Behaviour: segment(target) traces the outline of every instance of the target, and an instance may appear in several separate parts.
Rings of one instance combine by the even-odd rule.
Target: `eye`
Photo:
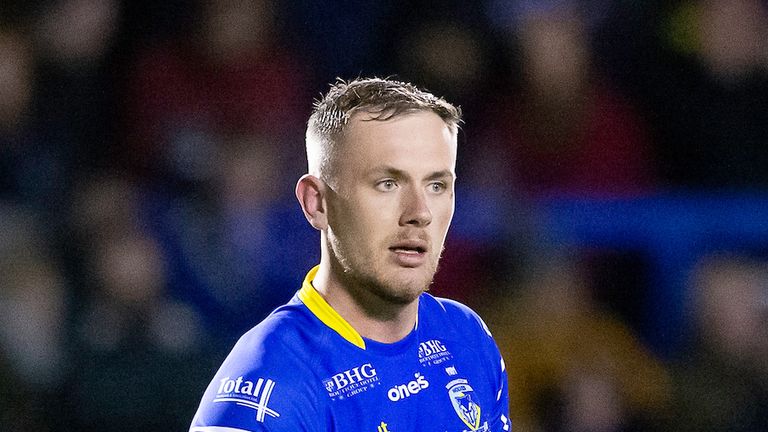
[[[428,185],[428,191],[437,194],[441,193],[445,191],[447,187],[445,183],[441,182],[433,182]]]
[[[397,183],[392,179],[387,179],[380,181],[375,185],[376,189],[380,191],[385,192],[391,191],[397,188]]]

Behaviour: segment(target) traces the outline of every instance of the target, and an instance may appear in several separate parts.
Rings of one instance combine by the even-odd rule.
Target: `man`
[[[296,296],[241,338],[208,387],[189,432],[296,431],[317,432],[510,431],[505,367],[493,339],[481,319],[464,305],[425,294],[433,278],[454,209],[454,189],[459,109],[411,85],[391,80],[364,79],[337,83],[316,106],[308,124],[306,139],[309,170],[297,183],[296,194],[308,222],[321,233],[321,263],[309,272]]]

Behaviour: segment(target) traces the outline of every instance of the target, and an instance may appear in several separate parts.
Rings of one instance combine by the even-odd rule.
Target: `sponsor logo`
[[[428,365],[436,365],[453,358],[453,356],[444,344],[438,338],[419,343],[418,356],[420,364],[427,366]]]
[[[455,367],[454,366],[450,366],[445,368],[445,372],[450,376],[456,376],[458,373]]]
[[[388,428],[388,426],[383,420],[377,428],[377,432],[391,432]]]
[[[416,372],[415,377],[416,379],[408,382],[408,383],[395,386],[388,390],[387,395],[390,400],[394,402],[407,398],[429,387],[429,383],[424,376]]]
[[[472,432],[480,430],[486,430],[488,426],[484,424],[482,429],[480,424],[481,418],[481,407],[476,403],[474,391],[466,379],[460,379],[449,382],[446,386],[450,400],[455,412],[462,421]]]
[[[376,370],[371,363],[368,363],[343,371],[323,380],[323,384],[330,397],[334,400],[347,398],[363,392],[379,384],[379,378],[377,375]]]
[[[260,422],[264,422],[265,416],[280,417],[278,413],[268,407],[268,402],[276,383],[270,379],[259,378],[255,381],[245,380],[243,376],[233,379],[229,377],[221,379],[216,396],[212,401],[216,403],[229,402],[252,409],[256,411],[256,420]]]

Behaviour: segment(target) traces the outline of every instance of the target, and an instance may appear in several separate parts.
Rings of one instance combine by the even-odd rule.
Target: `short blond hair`
[[[320,99],[315,102],[313,111],[308,122],[306,134],[306,149],[310,173],[326,181],[332,172],[333,160],[350,119],[355,113],[364,112],[371,117],[367,120],[385,121],[397,116],[424,111],[436,113],[453,131],[457,130],[461,122],[461,109],[445,100],[417,87],[413,84],[389,79],[367,78],[348,81],[340,79],[330,87],[329,91]]]

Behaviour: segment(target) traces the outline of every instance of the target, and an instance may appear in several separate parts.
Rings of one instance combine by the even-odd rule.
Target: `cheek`
[[[378,234],[381,230],[382,223],[378,217],[382,211],[371,206],[365,206],[353,205],[351,206],[340,206],[334,214],[335,226],[335,230],[338,236],[349,242],[358,243],[357,248],[363,248],[367,247],[369,243],[374,242]]]
[[[442,231],[447,232],[449,226],[450,226],[454,213],[455,207],[453,199],[452,198],[443,202],[439,202],[434,208],[433,213],[433,220],[434,224]]]
[[[353,214],[351,216],[355,218],[358,224],[372,230],[380,229],[397,223],[400,213],[400,203],[395,194],[375,194],[360,192],[354,200],[354,204],[350,208]]]

